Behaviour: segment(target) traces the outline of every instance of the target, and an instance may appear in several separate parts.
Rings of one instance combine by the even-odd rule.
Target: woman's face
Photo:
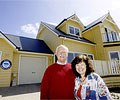
[[[86,71],[86,64],[83,62],[81,62],[77,64],[76,64],[75,68],[76,66],[76,71],[81,75],[85,75]]]

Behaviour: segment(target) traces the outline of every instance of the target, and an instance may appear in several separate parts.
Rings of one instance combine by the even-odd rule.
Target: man
[[[67,63],[68,52],[68,48],[66,46],[62,45],[61,45],[56,48],[56,50],[57,62],[49,66],[45,72],[45,73],[42,80],[41,87],[41,97],[40,95],[41,100],[45,99],[49,100],[48,99],[52,100],[53,99],[59,100],[62,99],[66,100],[67,99],[71,100],[75,99],[74,96],[74,92],[73,94],[74,88],[74,81],[75,77],[72,71],[71,64]]]

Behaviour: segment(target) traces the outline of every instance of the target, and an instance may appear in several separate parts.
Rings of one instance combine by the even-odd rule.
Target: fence
[[[104,61],[96,60],[92,60],[92,63],[96,73],[97,73],[101,76],[106,75],[113,75],[120,74],[120,61]]]

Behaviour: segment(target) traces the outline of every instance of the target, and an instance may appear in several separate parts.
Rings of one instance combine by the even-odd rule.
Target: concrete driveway
[[[6,87],[0,88],[0,100],[40,100],[40,84],[31,84],[27,85],[22,85],[10,87]],[[113,98],[115,99],[113,100],[120,100],[120,88],[111,88],[113,89],[109,89]]]
[[[0,100],[40,100],[40,84],[31,84],[27,85],[22,85],[11,87],[4,87],[0,88]]]

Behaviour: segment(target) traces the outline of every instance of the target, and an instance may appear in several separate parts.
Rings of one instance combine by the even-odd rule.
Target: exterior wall
[[[52,64],[54,62],[53,59],[55,57],[46,55],[34,54],[30,54],[26,53],[28,54],[24,53],[14,53],[13,58],[14,56],[13,60],[14,64],[13,62],[12,76],[12,80],[13,78],[16,79],[16,84],[18,84],[18,75],[19,67],[20,59],[20,55],[25,55],[38,56],[44,56],[48,57],[48,66]],[[14,78],[13,73],[17,74],[16,75]]]
[[[106,57],[105,57],[103,45],[101,32],[100,28],[102,27],[98,26],[94,27],[95,28],[88,30],[90,31],[87,31],[81,35],[84,35],[82,36],[89,40],[95,43],[96,43],[95,51],[96,55],[96,60],[106,60]]]
[[[93,54],[95,59],[96,59],[95,50],[95,46],[83,43],[82,43],[75,41],[68,40],[64,40],[64,43],[62,43],[68,47],[70,52],[84,53]]]
[[[1,61],[7,59],[11,61],[13,65],[13,50],[14,50],[12,46],[7,43],[4,39],[0,39],[0,51],[2,51],[2,54]],[[12,67],[10,69],[6,70],[5,70],[0,67],[0,87],[6,87],[10,86],[11,80],[11,73],[13,66],[12,64]]]
[[[20,60],[19,59],[21,54],[27,55],[40,56],[47,56],[48,58],[48,66],[52,64],[54,61],[54,56],[48,55],[42,55],[38,53],[37,54],[27,53],[28,54],[24,53],[18,53],[15,51],[14,50],[14,49],[11,45],[6,42],[7,41],[1,38],[0,39],[0,50],[2,53],[1,59],[0,61],[7,59],[11,61],[12,63],[12,67],[10,69],[6,70],[3,70],[0,66],[0,87],[10,87],[8,86],[12,85],[13,79],[17,80],[16,81],[16,86],[18,83],[17,84],[18,80],[18,73]],[[16,74],[15,75],[15,76],[12,75]]]
[[[110,47],[104,47],[105,49],[105,53],[108,61],[109,60],[110,60],[109,56],[109,52],[116,51],[118,51],[119,53],[120,55],[120,50],[120,46],[112,46]],[[119,58],[120,56],[119,54]]]
[[[67,33],[66,22],[65,22],[63,26],[62,24],[59,28],[59,30],[60,30],[65,33]]]
[[[106,36],[105,32],[106,34],[105,29],[105,28],[110,29],[110,30],[118,33],[118,37],[119,35],[120,29],[119,31],[117,27],[116,29],[116,26],[112,23],[111,23],[106,20],[102,23],[101,28],[102,40],[104,42]]]
[[[62,44],[62,40],[54,33],[46,28],[45,27],[44,32],[43,30],[40,36],[41,37],[37,39],[43,40],[44,40],[44,41],[51,50],[55,53],[56,49],[57,46],[61,44]]]

